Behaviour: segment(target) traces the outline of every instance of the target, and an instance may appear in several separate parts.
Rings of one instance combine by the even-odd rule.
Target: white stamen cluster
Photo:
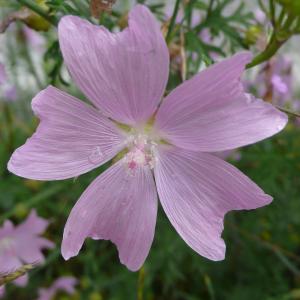
[[[129,171],[133,171],[139,167],[150,167],[150,170],[154,168],[155,161],[155,157],[154,152],[155,152],[155,148],[157,144],[146,135],[144,134],[134,134],[129,136],[127,144],[128,144],[129,151],[125,157],[125,162],[127,167]]]

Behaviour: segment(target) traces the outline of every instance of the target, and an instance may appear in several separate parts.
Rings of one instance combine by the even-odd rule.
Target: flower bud
[[[30,10],[29,9],[30,13],[29,12],[28,17],[23,19],[23,22],[29,27],[37,31],[48,31],[50,27],[51,26],[49,22],[34,12]],[[46,1],[44,0],[36,0],[35,2],[43,9],[47,10],[50,8],[46,5]]]
[[[254,25],[254,26],[249,27],[245,34],[245,43],[248,45],[252,45],[256,44],[257,41],[260,37],[262,33],[262,30],[260,26],[258,26]]]

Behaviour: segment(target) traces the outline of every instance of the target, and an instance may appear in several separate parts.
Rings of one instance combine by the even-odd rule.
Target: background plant
[[[77,15],[113,30],[120,30],[126,27],[128,10],[136,1],[118,1],[111,12],[102,12],[98,18],[92,17],[88,0],[51,0],[47,1],[19,0],[5,1],[1,0],[1,17],[5,22],[12,14],[28,8],[28,16],[14,17],[13,22],[1,36],[0,62],[4,63],[9,77],[9,83],[16,88],[17,100],[9,102],[2,87],[0,93],[0,132],[1,136],[0,151],[0,223],[8,218],[20,223],[34,206],[42,217],[53,220],[46,237],[56,242],[56,248],[48,252],[46,263],[31,270],[29,285],[22,289],[8,283],[6,299],[36,299],[38,287],[49,286],[60,276],[72,275],[79,279],[76,294],[71,296],[59,295],[57,299],[150,299],[206,299],[228,299],[233,300],[264,299],[271,300],[300,299],[300,198],[300,181],[299,177],[300,161],[299,149],[300,145],[297,111],[299,91],[294,87],[288,100],[279,106],[282,110],[291,112],[289,126],[279,135],[272,139],[240,150],[241,159],[232,162],[275,198],[272,205],[252,213],[231,213],[227,216],[224,237],[228,242],[227,259],[217,264],[200,257],[185,245],[172,228],[160,209],[154,244],[144,268],[138,273],[131,273],[118,262],[116,249],[111,243],[104,241],[97,243],[88,240],[85,248],[77,258],[65,263],[60,255],[60,243],[64,224],[71,208],[92,179],[108,167],[109,163],[101,168],[73,180],[49,183],[25,180],[9,174],[6,170],[6,163],[13,149],[22,144],[35,129],[37,122],[30,111],[30,101],[37,91],[51,83],[82,99],[81,94],[73,85],[64,66],[57,39],[56,25],[59,19],[66,14]],[[219,0],[159,1],[137,1],[148,5],[162,23],[162,30],[169,46],[171,58],[171,74],[167,90],[171,90],[184,80],[190,78],[201,69],[242,49],[250,49],[256,56],[249,65],[247,81],[253,80],[273,60],[299,49],[290,50],[300,31],[300,15],[298,1],[286,0],[254,1],[249,7],[249,1]],[[41,47],[37,47],[24,31],[25,25],[42,37]],[[299,66],[292,62],[291,80],[297,79]],[[263,22],[257,15],[265,16]]]

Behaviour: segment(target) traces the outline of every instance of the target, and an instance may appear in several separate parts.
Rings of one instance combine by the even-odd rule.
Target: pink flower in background
[[[1,63],[0,64],[0,85],[4,84],[7,79],[7,75],[6,74],[4,65]]]
[[[240,53],[208,68],[182,84],[167,96],[159,107],[168,79],[169,67],[169,53],[158,23],[146,7],[138,4],[130,13],[129,27],[120,33],[110,33],[106,28],[93,25],[86,21],[74,16],[63,17],[59,25],[59,40],[65,62],[74,80],[93,105],[89,105],[51,86],[42,91],[33,99],[32,108],[41,121],[35,134],[13,154],[8,165],[10,171],[22,177],[40,180],[57,180],[76,177],[93,169],[110,160],[123,150],[123,156],[108,169],[93,181],[80,198],[72,210],[65,227],[62,245],[62,254],[66,260],[78,254],[86,238],[111,240],[117,245],[121,262],[131,270],[138,270],[146,259],[154,237],[158,203],[157,192],[162,206],[173,226],[190,247],[201,255],[213,260],[223,260],[225,255],[225,243],[221,237],[224,215],[230,210],[253,209],[269,204],[273,199],[264,193],[258,186],[233,166],[210,153],[228,150],[254,143],[271,136],[283,129],[287,122],[287,117],[271,105],[244,93],[240,80],[246,64],[252,59],[248,52]]]
[[[34,30],[25,25],[22,28],[22,30],[29,45],[34,50],[38,52],[42,52],[45,50],[46,42],[45,38],[43,37],[41,33]]]
[[[292,65],[291,61],[287,58],[283,56],[275,56],[267,63],[262,66],[254,80],[248,81],[246,83],[247,89],[255,92],[258,97],[263,98],[277,105],[283,106],[288,102],[292,102]]]
[[[17,226],[14,226],[11,221],[7,220],[0,229],[0,274],[7,274],[15,271],[24,264],[42,263],[44,261],[44,257],[41,251],[44,249],[54,248],[54,244],[50,241],[40,236],[44,232],[48,225],[48,221],[37,216],[37,215],[34,209],[25,221],[21,224]],[[20,286],[26,285],[28,280],[27,275],[24,275],[13,282]]]
[[[264,11],[259,8],[258,8],[254,10],[254,16],[257,22],[263,25],[267,25],[266,24],[268,21],[267,17]]]
[[[18,94],[17,90],[15,86],[11,86],[4,90],[4,96],[5,100],[10,101],[16,101],[18,96]]]
[[[9,84],[7,74],[5,70],[5,66],[4,65],[0,63],[0,99],[2,99],[2,98],[6,101],[15,101],[17,98],[17,90],[15,86]]]
[[[62,291],[70,295],[74,294],[75,292],[75,286],[77,283],[77,279],[73,277],[61,277],[54,282],[51,287],[47,288],[43,288],[39,289],[39,296],[37,300],[51,300],[58,293],[56,292]]]

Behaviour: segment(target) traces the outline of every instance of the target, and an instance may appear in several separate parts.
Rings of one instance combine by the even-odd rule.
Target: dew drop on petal
[[[101,150],[99,146],[98,146],[94,148],[88,158],[89,162],[93,164],[97,164],[101,162],[103,160],[104,154]]]

